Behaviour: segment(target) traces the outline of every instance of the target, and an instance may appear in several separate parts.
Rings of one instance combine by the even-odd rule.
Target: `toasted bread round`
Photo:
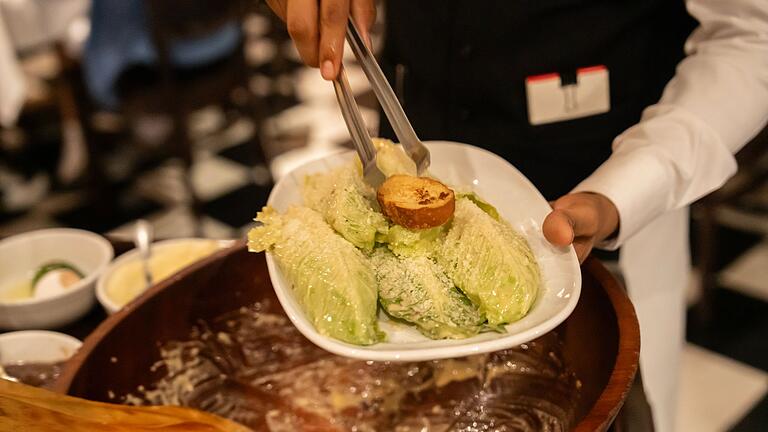
[[[422,229],[440,226],[449,220],[455,211],[455,193],[449,188],[440,182],[430,178],[404,175],[392,175],[379,188],[377,192],[377,198],[383,213],[394,223],[410,229]]]

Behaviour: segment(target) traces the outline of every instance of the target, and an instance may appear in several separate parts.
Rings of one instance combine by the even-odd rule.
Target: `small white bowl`
[[[111,297],[107,289],[110,278],[114,275],[115,271],[122,266],[140,259],[139,252],[137,249],[132,249],[114,260],[107,268],[97,282],[96,287],[96,297],[107,313],[112,314],[116,312],[125,306],[118,303]],[[215,240],[199,238],[182,238],[178,239],[164,240],[152,244],[152,252],[153,256],[163,254],[163,252],[180,244],[189,243],[216,242],[219,249],[227,248],[234,244],[234,240]],[[141,293],[128,302],[129,304],[141,295]],[[152,281],[155,283],[161,282],[159,281]]]
[[[112,245],[104,237],[88,231],[64,228],[56,228],[34,231],[14,236],[0,241],[0,287],[13,280],[29,277],[40,266],[52,261],[64,261],[72,264],[84,273],[85,277],[62,292],[45,298],[32,298],[7,301],[0,301],[0,329],[47,329],[60,327],[78,319],[87,313],[95,303],[94,288],[97,279],[114,256]]]
[[[33,331],[19,331],[0,334],[0,361],[4,364],[13,364],[22,362],[31,363],[54,363],[68,360],[82,345],[81,341],[71,336],[57,332],[32,330]]]
[[[466,339],[452,340],[430,340],[411,326],[395,325],[380,314],[379,325],[387,333],[388,341],[368,346],[353,345],[320,334],[307,318],[294,293],[290,283],[280,269],[271,253],[265,254],[272,284],[279,300],[288,317],[302,334],[315,344],[330,352],[347,357],[379,361],[420,361],[458,357],[510,348],[532,340],[553,329],[567,318],[575,307],[580,295],[581,283],[580,267],[573,247],[557,248],[547,242],[540,228],[551,207],[529,180],[508,162],[491,152],[466,144],[442,141],[425,142],[431,153],[430,173],[452,186],[477,192],[484,199],[496,207],[502,216],[526,237],[542,272],[542,287],[529,313],[519,321],[506,325],[506,333],[486,332]],[[290,206],[302,203],[301,186],[307,174],[322,172],[349,161],[354,157],[354,153],[347,151],[310,162],[296,169],[278,181],[268,198],[268,204],[282,212]]]

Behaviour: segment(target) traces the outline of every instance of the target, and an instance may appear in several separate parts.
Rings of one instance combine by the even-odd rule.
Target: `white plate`
[[[359,359],[383,361],[418,361],[457,357],[505,349],[530,341],[553,329],[570,315],[578,300],[581,287],[581,276],[579,264],[573,248],[555,248],[545,240],[540,228],[545,217],[551,210],[547,202],[538,191],[517,169],[500,157],[490,152],[470,145],[441,141],[425,142],[431,153],[430,173],[445,183],[460,190],[472,190],[497,208],[502,216],[526,236],[542,270],[543,285],[531,310],[523,319],[506,326],[507,333],[486,332],[470,338],[458,340],[430,340],[413,327],[394,323],[381,316],[379,321],[387,336],[386,342],[368,346],[353,345],[319,334],[305,316],[301,307],[294,297],[291,285],[284,277],[273,257],[268,252],[266,257],[271,280],[279,300],[288,316],[301,333],[318,346],[335,354]],[[351,160],[353,152],[347,151],[310,162],[298,168],[280,180],[269,195],[268,204],[282,212],[292,205],[302,203],[300,189],[304,175],[325,171]]]

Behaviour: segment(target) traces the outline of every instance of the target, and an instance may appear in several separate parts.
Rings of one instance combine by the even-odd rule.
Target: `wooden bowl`
[[[200,320],[211,320],[224,313],[268,298],[278,313],[280,308],[270,284],[263,254],[248,253],[244,244],[240,244],[209,257],[152,288],[138,299],[104,321],[85,341],[81,349],[67,364],[56,386],[56,391],[93,400],[111,402],[110,393],[120,395],[133,392],[140,385],[148,385],[158,378],[148,371],[159,355],[157,345],[167,341],[187,338],[192,326]],[[565,361],[581,381],[581,395],[576,411],[577,431],[605,430],[612,422],[622,405],[637,371],[640,345],[638,324],[634,310],[622,287],[596,259],[589,258],[583,266],[583,284],[581,298],[573,314],[556,330],[563,341]]]

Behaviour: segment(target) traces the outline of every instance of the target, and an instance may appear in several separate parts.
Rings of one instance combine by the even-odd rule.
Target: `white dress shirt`
[[[688,205],[722,185],[738,169],[733,155],[763,128],[768,120],[768,0],[687,0],[687,9],[701,24],[691,35],[685,46],[687,57],[679,64],[674,77],[667,85],[659,102],[645,110],[639,123],[614,139],[612,156],[573,190],[602,193],[616,205],[620,219],[619,236],[598,246],[609,250],[621,246],[620,265],[639,320],[641,332],[641,367],[647,396],[652,407],[657,432],[674,431],[679,369],[685,332],[685,290],[689,282]]]
[[[679,64],[675,76],[666,87],[660,101],[644,111],[641,121],[614,139],[612,156],[574,190],[600,192],[614,202],[620,214],[620,227],[618,238],[604,247],[615,248],[663,213],[683,207],[721,186],[736,170],[734,154],[762,129],[768,120],[768,0],[687,0],[688,10],[700,23],[687,42],[685,48],[688,56]]]

